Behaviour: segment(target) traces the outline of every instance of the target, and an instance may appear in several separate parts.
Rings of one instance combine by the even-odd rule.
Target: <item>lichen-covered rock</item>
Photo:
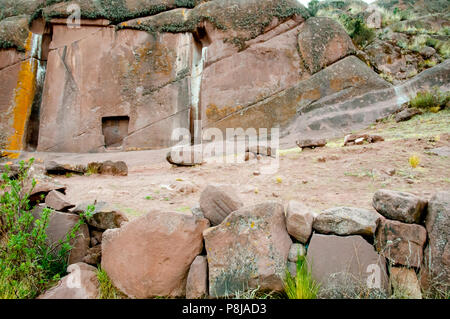
[[[300,202],[294,201],[289,201],[286,211],[286,220],[287,230],[289,234],[302,243],[307,243],[311,235],[312,231],[312,227],[314,219],[314,215],[312,211]]]
[[[422,262],[424,246],[427,238],[427,230],[422,226],[414,224],[408,224],[382,218],[376,232],[375,242],[375,246],[378,252],[396,265],[403,265],[409,267],[419,268]]]
[[[102,163],[101,164],[99,168],[99,174],[104,175],[123,176],[127,176],[128,174],[128,167],[125,162],[121,161],[114,162],[110,161],[106,161]]]
[[[83,258],[83,262],[90,265],[96,266],[101,264],[101,252],[102,250],[101,245],[97,245],[88,249],[86,256]]]
[[[97,269],[94,267],[81,262],[75,264],[71,264],[67,269],[68,275],[64,277],[53,287],[37,298],[38,299],[97,299],[99,296],[99,283],[97,277]]]
[[[186,291],[186,282],[190,266],[194,260],[201,252],[203,248],[202,232],[210,225],[206,219],[197,219],[193,215],[174,212],[165,212],[153,211],[143,216],[135,219],[118,229],[104,231],[102,242],[102,268],[106,271],[114,285],[120,290],[129,296],[135,298],[148,298],[160,296],[175,297],[184,296]]]
[[[323,234],[346,235],[359,235],[372,237],[375,233],[380,216],[375,212],[363,209],[350,207],[336,207],[324,211],[317,216],[316,217],[313,224],[313,229],[318,232]]]
[[[207,229],[204,233],[209,269],[209,294],[214,297],[220,297],[232,295],[236,292],[258,287],[264,290],[282,291],[283,287],[283,278],[288,255],[292,242],[286,230],[283,205],[273,202],[269,202],[242,208],[232,213],[218,226]]]
[[[29,35],[28,20],[29,16],[25,15],[19,15],[0,20],[0,49],[14,48],[20,51],[25,51],[26,46]]]
[[[312,74],[316,73],[331,64],[347,56],[356,52],[356,50],[351,39],[343,27],[333,19],[325,17],[314,17],[306,21],[302,27],[298,36],[298,45],[301,56],[307,67]]]
[[[212,225],[218,225],[231,213],[239,209],[243,206],[243,203],[239,196],[232,186],[228,185],[211,185],[213,184],[207,186],[200,196],[200,207],[205,217],[205,218],[209,219]]]
[[[186,299],[200,299],[206,297],[208,293],[208,264],[206,256],[197,256],[194,260],[190,268],[189,273],[187,278],[186,289]]]
[[[370,59],[372,65],[382,72],[395,75],[402,71],[406,68],[406,58],[402,53],[400,48],[387,42],[376,40],[366,47],[365,51],[368,55]]]
[[[288,260],[290,262],[296,263],[298,261],[299,257],[307,255],[306,254],[306,250],[304,245],[296,243],[295,243],[293,244],[292,244],[289,251]]]
[[[335,293],[348,290],[357,297],[359,293],[377,289],[384,293],[388,292],[389,286],[389,282],[386,267],[385,258],[377,254],[372,245],[360,236],[348,236],[344,237],[332,235],[323,235],[314,233],[308,248],[307,257],[308,264],[311,268],[313,278],[321,284],[321,289],[324,296],[333,297]]]
[[[422,268],[421,279],[422,286],[428,289],[446,291],[450,288],[450,192],[446,191],[442,191],[435,194],[430,200],[428,206],[428,211],[425,223],[429,238],[427,246],[424,253],[424,260]]]
[[[373,207],[381,214],[387,218],[407,223],[420,223],[428,202],[412,194],[403,192],[382,189],[376,192],[373,197]]]

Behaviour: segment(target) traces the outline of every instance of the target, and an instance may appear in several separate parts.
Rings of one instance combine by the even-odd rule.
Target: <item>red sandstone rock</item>
[[[239,209],[243,206],[243,203],[236,192],[231,186],[227,185],[208,185],[202,193],[200,197],[200,207],[205,217],[205,218],[209,219],[212,225],[217,225],[221,223],[230,213]]]
[[[39,299],[97,299],[99,295],[99,285],[97,277],[97,269],[94,267],[80,262],[70,265],[67,269],[68,275],[64,277],[53,287],[37,298]]]
[[[190,268],[189,273],[187,278],[186,291],[186,299],[198,299],[206,297],[208,293],[208,264],[206,256],[197,256],[194,260]]]
[[[296,201],[289,201],[286,211],[286,224],[288,233],[302,243],[307,243],[311,235],[314,218],[312,211],[301,203]]]
[[[66,200],[65,195],[55,190],[52,190],[45,198],[45,204],[49,207],[58,211],[66,211],[72,208],[76,206],[70,203]]]
[[[214,297],[219,296],[227,296],[235,294],[236,292],[258,287],[264,290],[270,290],[279,291],[283,290],[283,279],[288,255],[292,242],[286,230],[283,205],[273,202],[268,202],[253,206],[245,207],[233,212],[219,225],[204,231],[204,235],[209,267],[209,294]]]
[[[419,268],[422,262],[424,246],[427,238],[427,233],[424,227],[419,225],[403,223],[382,218],[378,227],[376,234],[375,246],[378,252],[387,258],[394,264],[398,264],[410,267]]]
[[[202,232],[210,225],[206,219],[197,219],[193,215],[173,212],[164,212],[152,211],[146,215],[135,219],[118,229],[104,231],[102,243],[102,267],[107,273],[116,287],[129,296],[135,298],[147,298],[159,296],[180,297],[185,295],[188,272],[193,260],[201,253],[203,246]]]

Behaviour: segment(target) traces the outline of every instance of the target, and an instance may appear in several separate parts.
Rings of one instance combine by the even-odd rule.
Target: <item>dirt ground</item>
[[[372,209],[371,201],[373,194],[377,189],[384,188],[409,192],[428,198],[438,190],[450,190],[450,158],[430,154],[429,150],[437,147],[450,146],[450,110],[444,110],[437,114],[428,113],[403,123],[396,123],[390,120],[369,127],[362,132],[384,136],[385,141],[373,144],[343,147],[343,138],[329,141],[327,147],[301,151],[298,147],[279,151],[279,170],[274,174],[254,176],[258,168],[257,160],[240,164],[223,164],[209,163],[194,167],[173,167],[164,160],[165,152],[132,152],[108,155],[116,159],[125,160],[129,167],[129,175],[125,177],[101,176],[101,175],[61,177],[56,179],[67,186],[68,200],[74,203],[97,200],[109,202],[128,215],[131,219],[146,213],[153,209],[168,211],[187,212],[198,204],[201,192],[209,183],[233,184],[246,205],[272,200],[286,204],[290,200],[297,200],[303,202],[316,212],[336,206],[350,206]],[[417,168],[412,168],[409,163],[409,158],[414,155],[418,156],[421,162]],[[77,159],[96,158],[96,154],[77,155]],[[48,157],[52,155],[35,153],[26,155],[37,157]]]

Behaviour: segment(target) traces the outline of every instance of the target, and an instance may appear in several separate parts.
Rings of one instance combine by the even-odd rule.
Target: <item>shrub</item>
[[[368,28],[364,21],[361,17],[354,17],[344,14],[340,16],[340,20],[349,35],[358,46],[363,47],[371,43],[376,35],[372,29]]]
[[[311,16],[311,17],[315,17],[317,14],[320,8],[320,4],[318,0],[313,0],[309,2],[308,7],[308,11]]]
[[[429,110],[433,108],[445,108],[446,104],[450,101],[450,92],[442,92],[436,87],[431,90],[418,92],[416,96],[410,100],[410,105],[411,107]]]
[[[290,271],[286,268],[285,275],[285,293],[289,299],[316,299],[319,291],[320,286],[313,279],[305,257],[304,256],[300,256],[296,264],[296,276],[292,278]]]
[[[33,298],[41,293],[66,272],[68,256],[71,249],[70,241],[74,238],[78,230],[84,222],[84,216],[90,216],[93,210],[92,206],[67,235],[65,239],[54,245],[48,245],[46,231],[48,226],[51,210],[46,207],[38,218],[34,217],[31,211],[29,197],[37,182],[32,178],[30,182],[29,171],[34,160],[20,162],[17,178],[8,177],[9,167],[6,165],[2,178],[1,188],[5,191],[0,200],[0,298],[16,299]]]

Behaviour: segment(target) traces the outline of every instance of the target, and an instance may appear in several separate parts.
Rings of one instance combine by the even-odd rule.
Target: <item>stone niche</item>
[[[51,23],[52,40],[48,56],[47,71],[42,97],[40,116],[38,151],[61,152],[101,152],[111,148],[118,148],[124,151],[137,148],[144,149],[154,149],[172,146],[171,136],[173,128],[189,128],[189,122],[191,105],[190,82],[193,53],[196,49],[194,37],[191,33],[164,33],[152,34],[142,31],[125,29],[117,31],[104,20],[82,20],[81,28],[69,28],[62,22],[55,20]]]

